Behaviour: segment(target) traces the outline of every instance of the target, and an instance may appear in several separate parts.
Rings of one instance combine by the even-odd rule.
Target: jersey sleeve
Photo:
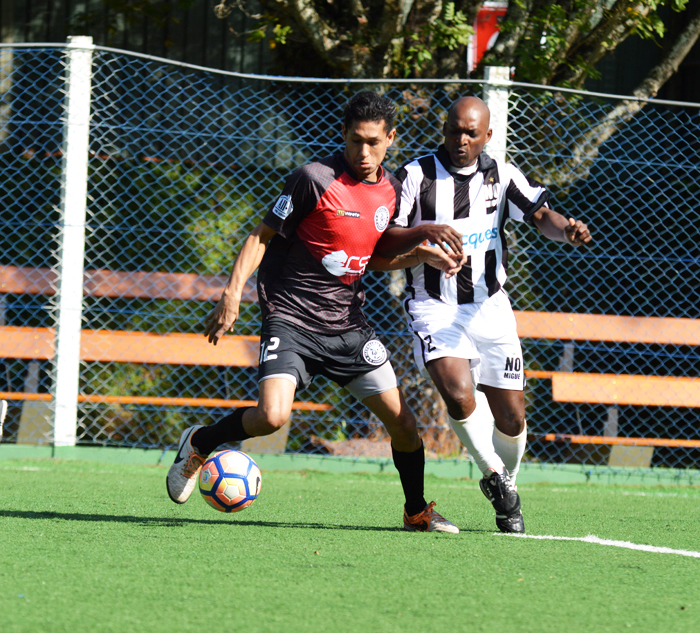
[[[298,225],[317,205],[321,194],[313,178],[313,173],[308,164],[297,169],[289,176],[281,193],[263,219],[265,224],[287,239],[294,234]]]
[[[548,206],[551,195],[550,191],[541,183],[524,175],[518,168],[511,164],[507,164],[506,168],[509,181],[505,192],[507,216],[514,220],[531,224],[533,215],[543,206]]]
[[[417,167],[412,163],[402,167],[396,172],[396,176],[401,184],[400,198],[397,201],[397,210],[389,225],[396,226],[405,228],[410,226],[416,211],[419,192],[420,182],[418,175],[422,173],[419,166]]]

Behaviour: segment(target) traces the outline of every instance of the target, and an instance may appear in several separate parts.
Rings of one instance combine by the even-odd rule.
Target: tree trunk
[[[566,161],[560,169],[546,171],[540,175],[547,180],[546,185],[569,186],[576,180],[587,177],[602,145],[618,130],[635,116],[648,102],[626,99],[618,103],[615,107],[571,144],[573,148],[571,158]],[[633,96],[644,99],[654,97],[662,86],[677,70],[700,36],[700,6],[666,55],[648,74],[632,93]]]

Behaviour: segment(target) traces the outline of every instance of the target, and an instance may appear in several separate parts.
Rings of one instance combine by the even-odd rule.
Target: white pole
[[[77,414],[77,401],[79,386],[80,345],[82,306],[89,139],[92,52],[93,48],[92,36],[75,36],[67,38],[66,59],[66,86],[62,189],[59,246],[58,304],[56,346],[54,364],[54,399],[55,405],[54,446],[71,446],[76,444]]]
[[[486,82],[483,89],[483,98],[491,113],[492,138],[485,148],[485,152],[490,156],[505,162],[506,158],[508,121],[508,115],[510,87],[510,68],[487,66],[485,70],[484,78]]]

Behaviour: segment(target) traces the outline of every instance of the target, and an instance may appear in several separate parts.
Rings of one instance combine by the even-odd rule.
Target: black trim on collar
[[[497,167],[496,161],[486,154],[482,152],[478,158],[478,171],[484,171]]]

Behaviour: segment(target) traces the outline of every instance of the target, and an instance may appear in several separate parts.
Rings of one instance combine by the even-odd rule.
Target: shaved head
[[[445,148],[453,165],[459,168],[473,165],[482,151],[484,146],[491,139],[490,118],[490,112],[488,107],[479,97],[467,96],[460,98],[453,102],[448,111],[448,115],[443,128]]]
[[[473,109],[485,118],[486,127],[490,126],[490,110],[483,100],[474,96],[466,96],[458,99],[452,103],[448,111],[447,121],[448,121],[452,118],[458,116],[466,110],[471,110]]]

